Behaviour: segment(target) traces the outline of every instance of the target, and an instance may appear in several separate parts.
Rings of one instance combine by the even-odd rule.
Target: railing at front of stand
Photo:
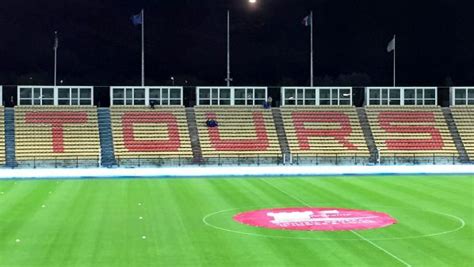
[[[16,160],[16,168],[34,168],[32,169],[41,168],[81,168],[86,167],[84,168],[100,167],[100,156],[88,158],[81,158],[77,156],[72,156],[66,157],[62,156],[60,157],[55,157],[50,158],[38,157],[34,157],[30,159],[26,160]]]
[[[383,165],[449,165],[455,165],[461,163],[461,159],[458,155],[453,153],[451,154],[446,154],[440,155],[435,153],[431,154],[422,154],[422,155],[414,153],[412,154],[399,154],[393,153],[395,154],[383,156],[383,153],[380,157],[380,164]]]
[[[356,154],[350,155],[346,153],[343,154],[339,153],[326,153],[324,154],[303,154],[305,155],[297,154],[293,154],[293,160],[292,164],[297,165],[369,165],[369,156],[363,156]]]
[[[257,155],[255,157],[243,156],[238,155],[234,156],[224,155],[226,156],[220,155],[220,154],[214,157],[205,157],[201,165],[209,166],[211,165],[224,166],[228,165],[245,166],[250,166],[273,165],[279,165],[283,164],[283,155],[273,156],[268,156],[270,157]]]
[[[152,157],[140,156],[133,158],[116,156],[117,167],[133,168],[136,167],[169,167],[198,165],[201,166],[251,166],[274,165],[305,165],[309,166],[328,165],[371,165],[375,164],[386,165],[453,165],[461,163],[461,158],[456,154],[418,154],[414,153],[410,154],[381,154],[379,163],[370,162],[369,156],[357,154],[342,154],[338,153],[330,154],[329,153],[312,155],[304,154],[295,154],[268,156],[244,156],[238,155],[232,156],[220,154],[213,157],[204,157],[202,161],[194,162],[193,158],[180,156],[174,157]],[[17,161],[17,168],[87,168],[100,167],[100,155],[96,158],[82,159],[78,157],[56,157],[49,159],[45,159],[42,157],[34,157],[29,160],[23,160]]]

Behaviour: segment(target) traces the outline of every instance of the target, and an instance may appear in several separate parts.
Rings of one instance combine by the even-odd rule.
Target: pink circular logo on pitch
[[[373,211],[349,209],[337,208],[303,208],[282,208],[266,209],[244,212],[236,215],[232,218],[240,223],[252,226],[276,229],[296,230],[307,231],[338,231],[361,230],[379,228],[385,227],[393,224],[398,221],[387,214],[381,212]]]

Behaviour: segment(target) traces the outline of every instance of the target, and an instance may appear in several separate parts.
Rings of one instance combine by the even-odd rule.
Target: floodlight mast
[[[230,11],[228,8],[227,13],[227,77],[226,79],[227,87],[230,87],[231,77],[230,78],[231,73],[230,66]]]
[[[232,79],[231,76],[231,69],[230,65],[231,63],[230,44],[230,37],[231,33],[230,32],[230,9],[227,9],[227,76],[225,80],[226,82],[227,87],[230,87]],[[248,1],[251,6],[255,6],[257,4],[257,0],[248,0]]]

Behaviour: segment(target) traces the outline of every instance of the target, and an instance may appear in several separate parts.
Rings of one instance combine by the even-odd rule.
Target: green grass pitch
[[[345,177],[225,178],[157,179],[39,180],[0,180],[0,266],[304,266],[474,266],[474,176],[351,176]],[[320,232],[275,230],[252,227],[233,222],[232,216],[239,212],[253,209],[279,207],[305,207],[304,203],[317,207],[330,207],[364,209],[386,212],[399,221],[388,228],[350,232]]]

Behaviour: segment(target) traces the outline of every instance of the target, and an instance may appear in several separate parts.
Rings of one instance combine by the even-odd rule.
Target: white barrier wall
[[[428,174],[462,174],[466,175],[470,174],[474,174],[474,165],[412,165],[382,166],[378,165],[374,166],[359,166],[257,166],[251,167],[247,166],[233,167],[173,167],[151,168],[96,168],[86,169],[82,168],[76,169],[36,169],[33,171],[30,169],[3,169],[0,173],[0,179],[50,179],[55,178],[64,179],[91,178],[95,179],[100,178],[163,178],[167,179],[174,177],[221,177],[225,176],[244,177],[253,177],[258,176],[265,177],[274,176],[278,177],[285,176],[301,176],[354,175],[386,175],[409,174],[419,175]],[[382,177],[379,179],[386,179],[386,177]]]

